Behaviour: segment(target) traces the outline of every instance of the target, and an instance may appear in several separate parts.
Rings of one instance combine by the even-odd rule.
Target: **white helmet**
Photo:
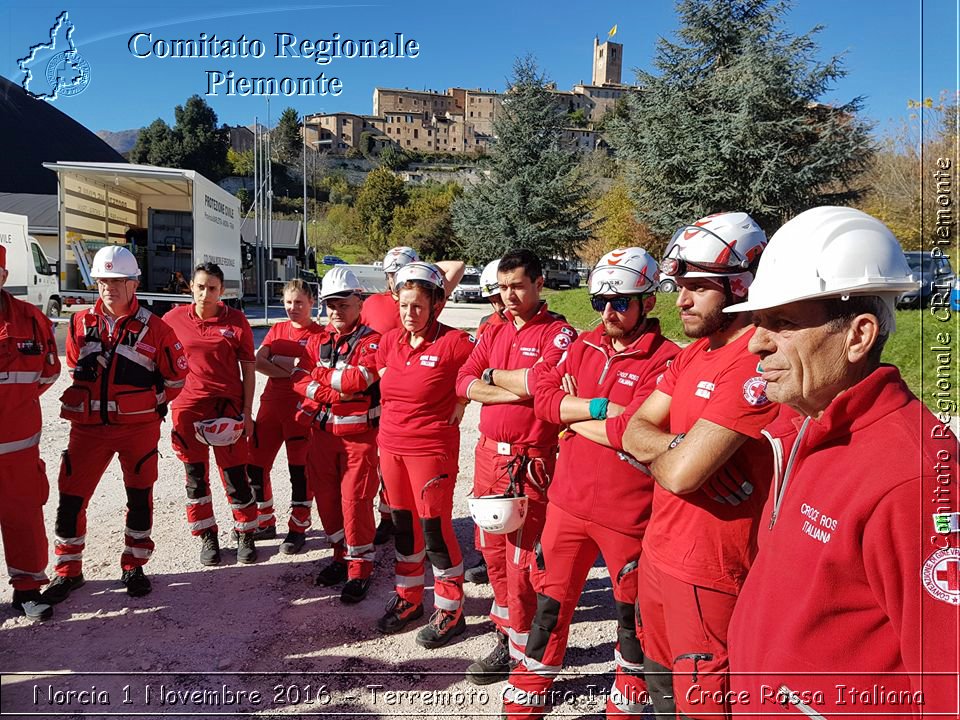
[[[413,248],[406,246],[401,246],[391,249],[385,256],[383,262],[383,269],[384,273],[394,273],[409,263],[418,261],[419,257],[417,253]]]
[[[497,276],[498,267],[500,262],[498,258],[485,265],[480,275],[480,289],[482,297],[487,298],[499,295],[499,284]]]
[[[661,273],[677,278],[717,277],[730,279],[733,294],[744,296],[754,277],[751,268],[756,268],[756,261],[767,243],[766,234],[748,214],[740,212],[715,213],[699,220],[694,224],[681,227],[674,233],[660,266]]]
[[[894,235],[881,221],[859,210],[847,207],[824,206],[805,211],[785,224],[775,233],[761,259],[748,301],[726,308],[727,312],[749,311],[769,308],[807,299],[860,295],[878,296],[884,299],[892,311],[896,297],[903,292],[916,289],[918,284]]]
[[[415,261],[404,265],[397,273],[394,280],[394,284],[395,288],[400,288],[406,281],[416,281],[421,282],[436,288],[443,289],[444,285],[444,275],[440,269],[434,264],[425,262]]]
[[[603,294],[630,295],[652,293],[657,289],[659,279],[658,264],[642,247],[626,247],[609,252],[600,259],[590,275],[589,282],[589,295]]]
[[[361,294],[363,289],[355,274],[352,270],[338,266],[334,266],[323,276],[320,296],[322,300],[347,297],[352,294]]]
[[[120,278],[135,279],[140,276],[140,270],[135,256],[126,248],[120,245],[108,245],[98,250],[94,257],[90,274],[94,278]]]
[[[476,525],[485,532],[493,534],[506,534],[518,529],[523,525],[527,512],[528,498],[524,496],[500,495],[468,498],[468,504],[471,515]]]
[[[212,446],[228,446],[234,444],[242,437],[244,430],[244,417],[241,415],[237,417],[222,417],[194,422],[195,435],[201,443]]]

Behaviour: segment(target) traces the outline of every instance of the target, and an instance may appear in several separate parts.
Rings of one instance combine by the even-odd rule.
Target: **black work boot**
[[[214,529],[207,529],[201,535],[202,542],[200,556],[200,561],[203,565],[210,566],[219,565],[221,561],[220,546],[217,531]]]
[[[237,542],[237,561],[244,564],[249,564],[255,562],[257,558],[257,554],[254,537],[254,533],[249,532],[245,533],[240,533]]]
[[[73,590],[78,588],[84,585],[85,581],[82,573],[79,575],[71,577],[58,575],[41,594],[42,601],[53,605],[57,604],[65,600]]]
[[[151,583],[141,567],[122,571],[121,581],[126,588],[127,594],[132,597],[141,597],[150,593],[152,589]]]
[[[281,553],[290,555],[298,553],[304,546],[306,541],[306,537],[304,533],[293,531],[289,531],[278,549]]]
[[[354,578],[347,581],[342,590],[340,599],[343,603],[350,604],[354,604],[360,602],[366,597],[372,580],[369,578]]]
[[[467,569],[464,574],[464,581],[476,584],[488,584],[489,580],[486,562],[481,558],[480,562],[476,565]]]
[[[431,649],[446,645],[452,638],[465,632],[466,626],[465,619],[461,611],[451,611],[439,609],[434,612],[427,624],[417,634],[416,641],[420,646]]]
[[[485,685],[507,679],[515,664],[511,661],[508,636],[498,631],[496,646],[487,656],[472,663],[467,669],[465,677],[467,681],[475,685]]]
[[[49,602],[44,600],[39,590],[35,589],[33,590],[14,590],[13,597],[11,605],[16,611],[32,621],[44,621],[52,617],[53,613],[53,605]]]
[[[394,521],[390,515],[382,515],[381,521],[375,532],[374,541],[374,545],[381,545],[386,543],[391,539],[395,531]]]
[[[394,595],[387,607],[385,615],[380,618],[377,623],[377,628],[381,633],[390,634],[400,632],[410,622],[423,616],[423,604],[415,605],[403,599],[398,595]]]
[[[253,533],[253,537],[256,541],[276,539],[277,535],[276,525],[271,525],[266,527],[260,528]]]
[[[314,584],[318,586],[329,587],[344,582],[347,578],[348,572],[346,564],[335,560],[328,563],[318,574],[315,578]]]

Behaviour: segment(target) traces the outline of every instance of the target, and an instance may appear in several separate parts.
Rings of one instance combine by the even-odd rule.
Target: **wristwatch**
[[[494,369],[492,368],[487,368],[482,372],[481,378],[486,384],[490,385],[494,385],[494,381],[493,377]]]

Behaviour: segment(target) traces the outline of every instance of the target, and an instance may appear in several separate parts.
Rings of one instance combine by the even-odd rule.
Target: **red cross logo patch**
[[[743,394],[744,398],[750,405],[757,406],[766,405],[769,401],[765,393],[766,387],[766,381],[759,377],[754,377],[747,380],[743,386]]]
[[[946,548],[935,551],[924,563],[921,575],[924,587],[931,596],[938,600],[953,605],[960,605],[960,548]]]

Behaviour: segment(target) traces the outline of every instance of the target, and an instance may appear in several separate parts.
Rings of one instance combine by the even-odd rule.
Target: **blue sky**
[[[92,130],[118,130],[145,126],[159,116],[172,123],[174,106],[207,91],[207,70],[231,71],[243,77],[337,76],[344,86],[339,97],[275,97],[270,101],[273,121],[289,105],[300,113],[333,112],[371,113],[374,86],[444,90],[455,85],[503,90],[515,57],[530,52],[562,90],[590,78],[593,37],[605,38],[612,25],[618,25],[615,40],[624,44],[624,81],[634,78],[629,68],[650,68],[658,36],[671,36],[678,25],[673,3],[668,0],[595,1],[489,0],[478,3],[369,2],[326,4],[237,0],[208,3],[166,0],[162,3],[149,1],[135,4],[113,2],[49,3],[5,2],[0,9],[0,74],[19,83],[22,77],[16,62],[32,44],[43,39],[57,15],[67,9],[75,26],[74,43],[91,68],[90,84],[82,94],[55,100],[57,107]],[[843,52],[848,74],[825,99],[839,103],[858,95],[865,95],[865,113],[883,130],[907,115],[906,101],[957,88],[957,0],[797,0],[787,17],[787,28],[799,34],[818,24],[826,25],[818,38],[822,59]],[[306,59],[274,59],[275,33],[294,33],[300,40],[328,38],[336,31],[345,39],[392,38],[397,31],[419,42],[420,53],[417,59],[340,59],[323,66]],[[242,34],[264,41],[267,55],[260,59],[137,59],[128,51],[128,41],[135,32],[153,33],[153,39],[197,39],[201,32],[235,40]],[[265,97],[206,97],[223,123],[247,124],[268,114]]]

